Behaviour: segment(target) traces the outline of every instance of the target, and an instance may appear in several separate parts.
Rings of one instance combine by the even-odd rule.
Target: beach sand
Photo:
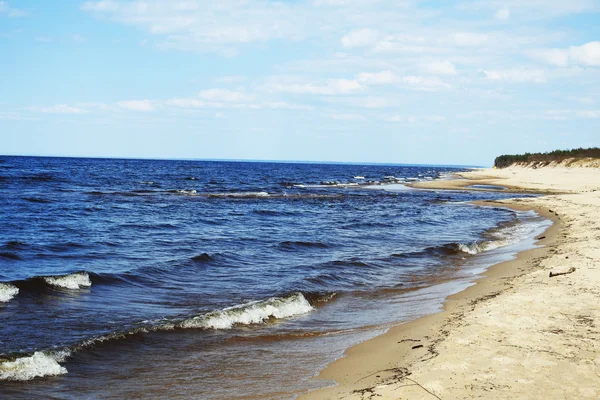
[[[555,222],[538,242],[542,247],[519,253],[516,259],[493,266],[470,288],[447,299],[443,311],[390,329],[387,333],[349,349],[345,357],[329,365],[317,378],[337,382],[336,386],[304,394],[300,399],[556,399],[600,399],[600,168],[559,167],[541,168],[512,167],[504,169],[485,169],[461,174],[461,179],[418,183],[414,187],[461,190],[471,185],[492,185],[505,187],[509,190],[550,193],[542,197],[505,200],[498,203],[481,203],[535,210]],[[550,271],[562,272],[575,267],[571,274],[549,277]]]

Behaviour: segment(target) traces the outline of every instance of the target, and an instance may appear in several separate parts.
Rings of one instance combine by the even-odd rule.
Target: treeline
[[[515,163],[526,163],[541,162],[547,164],[554,162],[561,162],[567,159],[600,158],[600,148],[597,147],[593,148],[581,148],[569,150],[557,150],[545,153],[529,153],[514,155],[502,155],[496,158],[494,165],[498,168],[502,168],[507,167]]]

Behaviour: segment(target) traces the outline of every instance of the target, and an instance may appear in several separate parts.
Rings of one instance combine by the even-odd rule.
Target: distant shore
[[[492,266],[475,285],[447,299],[443,311],[393,328],[385,334],[349,349],[345,357],[329,365],[317,378],[337,382],[336,386],[305,394],[300,399],[377,399],[550,398],[598,398],[600,394],[600,311],[597,306],[600,293],[600,272],[595,268],[600,256],[600,168],[568,168],[559,166],[543,168],[512,167],[504,169],[482,169],[460,174],[460,179],[420,182],[411,186],[424,189],[474,190],[469,186],[500,187],[507,191],[523,191],[548,194],[537,198],[512,199],[478,204],[534,210],[555,222],[539,239],[541,247],[519,253],[517,259]],[[550,272],[559,273],[573,271],[568,274],[550,277]]]

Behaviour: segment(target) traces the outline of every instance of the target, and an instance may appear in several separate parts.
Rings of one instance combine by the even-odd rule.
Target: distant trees
[[[546,164],[553,162],[559,162],[570,159],[596,158],[600,159],[600,148],[597,147],[593,148],[581,148],[569,150],[557,150],[545,153],[529,153],[514,155],[502,155],[496,158],[494,165],[498,168],[504,168],[516,163],[527,163],[540,162]]]

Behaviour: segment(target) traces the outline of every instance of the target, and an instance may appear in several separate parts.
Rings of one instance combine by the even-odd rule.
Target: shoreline
[[[303,394],[297,398],[306,400],[388,398],[506,398],[517,397],[512,382],[516,380],[522,397],[545,398],[537,392],[556,387],[552,384],[546,384],[546,389],[533,386],[537,369],[545,370],[536,374],[546,383],[548,368],[559,384],[562,370],[551,366],[560,364],[539,355],[546,354],[563,359],[553,347],[551,337],[541,342],[528,337],[528,331],[521,332],[520,326],[506,319],[506,313],[514,314],[514,320],[524,319],[535,326],[547,321],[538,321],[539,315],[528,315],[528,309],[520,307],[514,300],[539,302],[535,289],[530,293],[532,280],[539,286],[545,286],[543,303],[552,300],[553,294],[546,286],[571,279],[575,274],[549,279],[546,265],[555,263],[556,254],[565,253],[562,244],[568,235],[567,228],[572,224],[565,221],[564,213],[552,201],[568,192],[578,193],[571,188],[537,187],[528,192],[552,194],[538,198],[475,202],[479,206],[499,206],[522,210],[532,210],[554,222],[535,243],[542,246],[517,253],[515,259],[490,266],[470,287],[446,298],[441,312],[392,327],[388,332],[346,350],[345,356],[328,365],[315,379],[337,382],[337,385]],[[527,183],[513,185],[509,178],[489,175],[498,171],[478,170],[460,174],[467,179],[425,182],[411,186],[424,189],[469,190],[466,186],[474,184],[501,185],[515,191],[523,192]],[[527,374],[519,364],[534,364],[526,366],[533,377],[518,376]],[[556,336],[567,329],[557,328],[548,335]],[[594,396],[599,393],[593,386],[583,393],[590,393]],[[589,367],[598,373],[599,359]],[[520,346],[519,342],[535,341],[529,346]],[[596,378],[596,387],[600,386],[599,374]],[[521,171],[507,171],[513,176]],[[556,395],[551,390],[546,397]],[[507,302],[514,308],[505,307]]]

